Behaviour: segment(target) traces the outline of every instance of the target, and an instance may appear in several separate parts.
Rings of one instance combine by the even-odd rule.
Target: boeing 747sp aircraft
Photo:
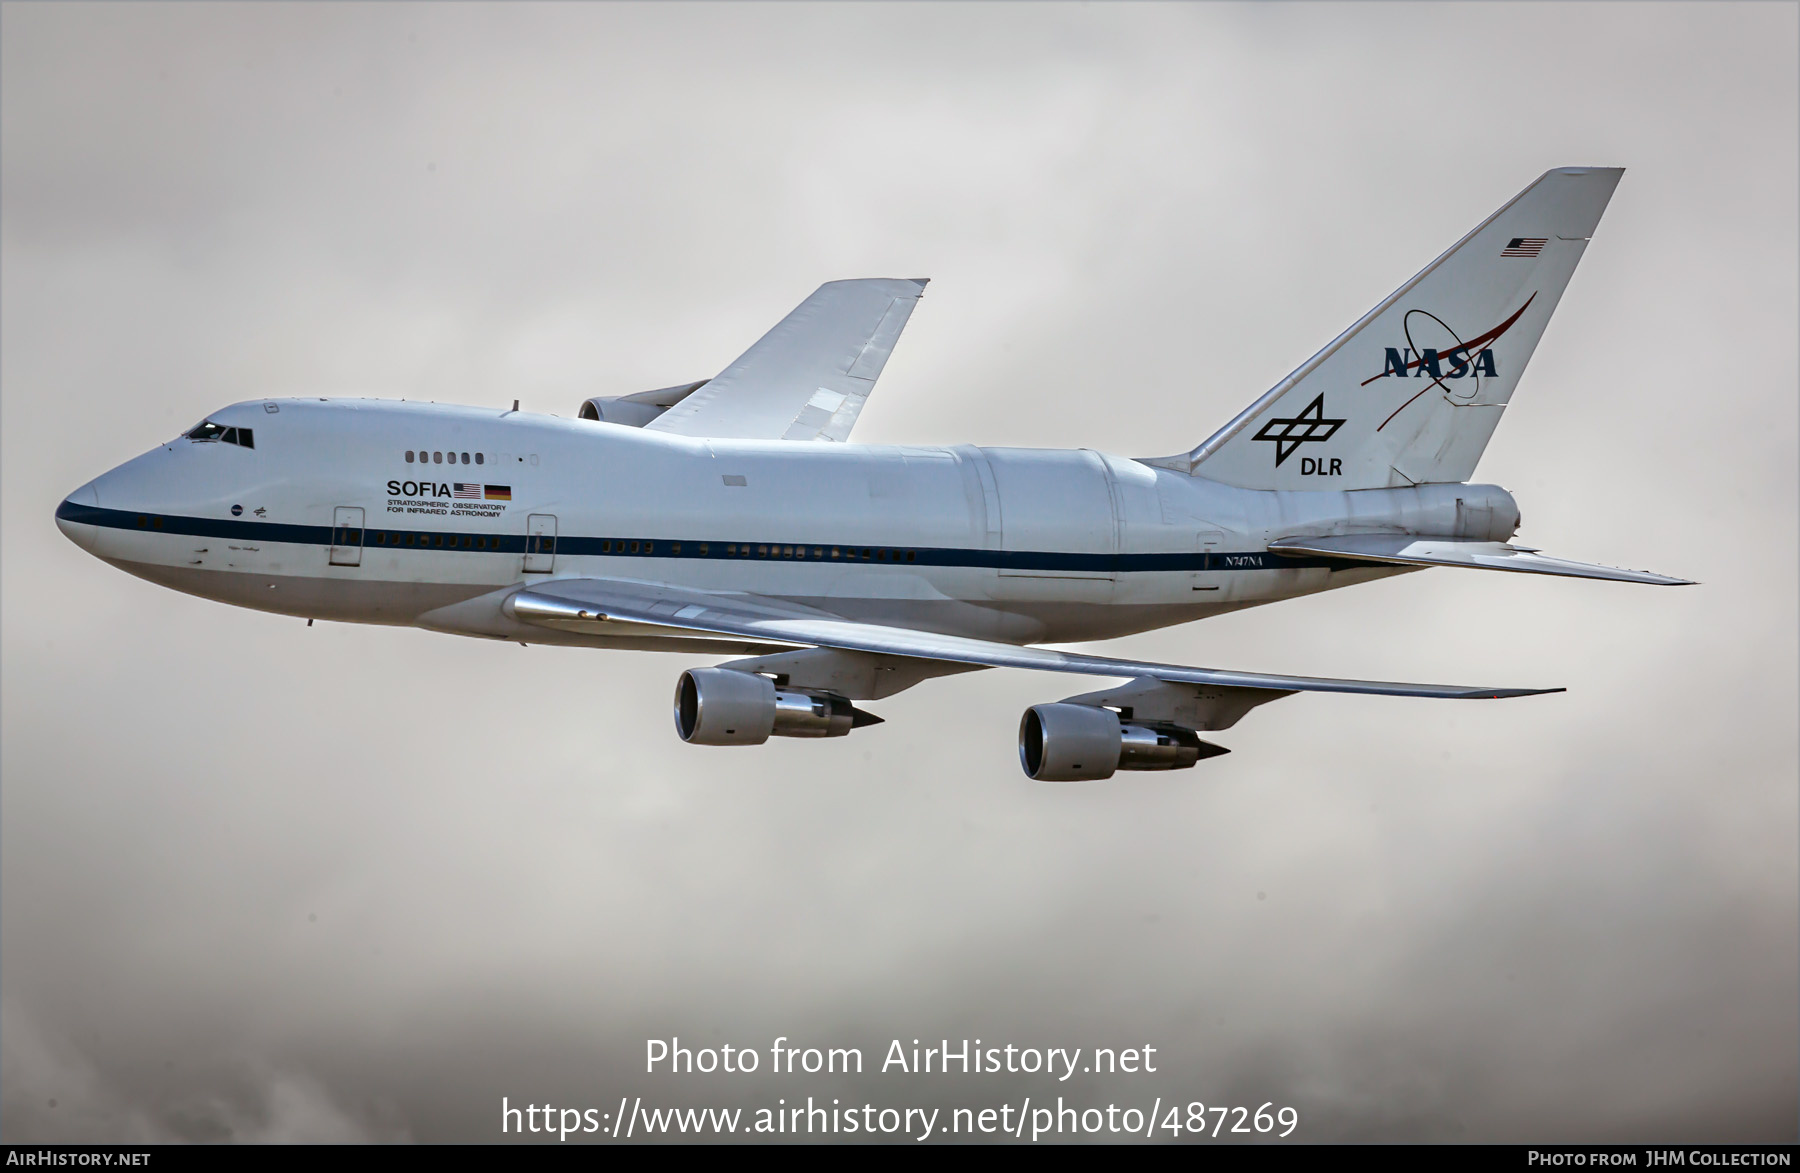
[[[1685,580],[1566,561],[1511,542],[1521,515],[1507,490],[1468,482],[1621,176],[1620,168],[1563,168],[1546,173],[1191,452],[1131,460],[1088,450],[872,446],[847,441],[926,280],[855,279],[825,284],[716,377],[654,391],[586,400],[576,419],[416,402],[341,398],[266,399],[238,403],[70,493],[55,518],[71,541],[134,576],[212,600],[305,618],[402,625],[501,640],[737,657],[681,673],[673,696],[676,731],[692,745],[754,745],[774,736],[839,737],[881,719],[859,707],[937,676],[996,666],[1119,678],[1124,682],[1027,709],[1017,735],[1024,772],[1042,781],[1102,780],[1118,770],[1180,769],[1225,751],[1198,734],[1228,728],[1254,707],[1300,691],[1491,699],[1560,690],[1368,682],[1143,662],[1034,646],[1106,639],[1439,565],[1667,585]]]

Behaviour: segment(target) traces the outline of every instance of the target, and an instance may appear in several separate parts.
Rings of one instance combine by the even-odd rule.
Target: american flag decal
[[[1537,258],[1549,238],[1512,238],[1502,250],[1502,257]]]
[[[483,485],[477,483],[473,484],[467,483],[453,483],[453,499],[466,499],[481,500]]]

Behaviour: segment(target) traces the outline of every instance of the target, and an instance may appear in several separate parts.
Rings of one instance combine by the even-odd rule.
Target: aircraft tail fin
[[[1547,172],[1192,452],[1157,463],[1241,487],[1261,489],[1354,489],[1468,481],[1622,174],[1623,168],[1570,167]]]

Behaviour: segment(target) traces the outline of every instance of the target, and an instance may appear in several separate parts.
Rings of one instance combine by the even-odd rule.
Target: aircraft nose
[[[96,482],[91,481],[70,494],[57,508],[55,515],[57,526],[70,540],[85,550],[93,552],[98,537],[97,514],[99,510],[99,500]]]

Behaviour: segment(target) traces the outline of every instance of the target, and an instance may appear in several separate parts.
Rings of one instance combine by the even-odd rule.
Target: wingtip
[[[1528,696],[1545,695],[1567,692],[1566,686],[1558,686],[1547,688],[1486,689],[1466,694],[1469,699],[1508,699]]]

